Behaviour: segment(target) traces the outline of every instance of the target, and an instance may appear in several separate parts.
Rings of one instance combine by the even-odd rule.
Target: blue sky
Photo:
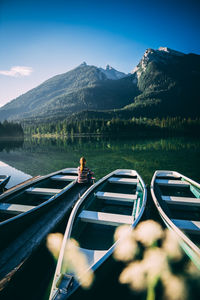
[[[89,64],[103,67],[108,64],[121,71],[128,73],[136,66],[147,48],[157,48],[161,46],[166,46],[185,53],[195,53],[200,54],[200,40],[199,36],[200,22],[199,18],[200,10],[200,2],[193,0],[188,1],[182,0],[151,1],[133,0],[114,1],[110,0],[93,1],[87,0],[82,1],[74,0],[42,0],[0,0],[0,106],[41,83],[45,80],[57,74],[63,73],[75,67],[85,61]]]

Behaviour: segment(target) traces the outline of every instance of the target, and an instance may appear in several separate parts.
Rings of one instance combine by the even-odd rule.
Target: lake
[[[77,167],[81,156],[86,157],[88,167],[94,171],[97,180],[115,169],[121,168],[136,169],[143,178],[146,184],[150,184],[151,178],[155,170],[161,169],[177,171],[197,181],[200,180],[199,172],[200,162],[200,143],[199,139],[191,138],[167,138],[145,139],[130,139],[120,138],[118,139],[89,137],[91,138],[57,139],[27,139],[23,142],[11,143],[0,143],[0,160],[8,164],[13,167],[33,176],[40,175],[44,175],[57,170],[68,167]]]
[[[154,171],[160,169],[167,169],[177,171],[199,182],[200,180],[199,172],[200,162],[200,140],[193,138],[183,138],[138,139],[129,139],[121,138],[117,139],[107,138],[78,138],[62,140],[63,139],[27,139],[23,142],[12,142],[0,143],[0,161],[33,176],[46,174],[67,167],[77,167],[80,157],[84,155],[87,160],[87,164],[95,173],[96,180],[117,168],[123,168],[136,169],[144,179],[145,183],[149,185]],[[29,299],[47,300],[49,291],[55,268],[55,264],[44,243],[36,252],[24,268],[22,274],[17,277],[6,292],[4,299],[8,300],[14,297],[17,299],[25,299],[30,290],[33,292]],[[63,232],[66,225],[65,219],[60,227],[55,230],[59,232]],[[14,176],[20,176],[15,173]]]

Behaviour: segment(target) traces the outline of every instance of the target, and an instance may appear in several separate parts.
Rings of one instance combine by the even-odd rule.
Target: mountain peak
[[[87,64],[84,60],[84,62],[79,65],[81,66],[87,66]]]
[[[107,64],[105,69],[108,70],[112,70],[113,68],[108,64]]]
[[[168,64],[170,60],[171,61],[177,58],[177,57],[184,56],[185,54],[181,52],[174,50],[171,49],[167,47],[160,47],[156,50],[151,48],[146,49],[146,50],[142,58],[139,63],[131,72],[131,74],[134,74],[134,72],[137,76],[138,79],[142,73],[143,71],[144,73],[146,69],[149,62],[154,62],[164,64]]]
[[[116,80],[120,79],[126,76],[126,74],[115,69],[108,64],[107,64],[104,70],[104,68],[99,68],[100,71],[105,75],[107,79]]]
[[[160,47],[159,46],[158,51],[162,51],[168,53],[169,54],[181,56],[184,56],[184,53],[171,49],[167,47]]]

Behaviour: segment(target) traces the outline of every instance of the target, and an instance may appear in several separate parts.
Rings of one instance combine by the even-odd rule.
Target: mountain
[[[70,117],[94,117],[109,118],[114,117],[127,118],[131,118],[135,116],[158,117],[168,116],[199,117],[199,112],[198,108],[199,104],[200,62],[200,55],[192,54],[185,54],[165,47],[161,47],[157,50],[151,49],[147,49],[139,63],[131,73],[125,74],[114,69],[108,65],[105,69],[87,65],[85,62],[76,68],[66,73],[52,77],[40,85],[10,102],[0,109],[0,119],[18,120],[31,119],[42,121],[51,119],[56,120]]]
[[[144,55],[139,63],[132,73],[136,78],[138,87],[140,94],[134,98],[134,102],[124,108],[129,110],[131,109],[144,115],[149,116],[153,114],[153,116],[199,116],[199,112],[197,108],[200,103],[199,91],[200,75],[200,55],[192,54],[185,54],[165,47],[161,47],[157,50],[151,49],[147,49]]]
[[[104,69],[87,65],[85,62],[69,72],[51,78],[40,85],[8,103],[0,109],[0,120],[6,119],[11,120],[18,120],[30,118],[44,118],[54,116],[62,118],[67,116],[74,112],[85,110],[111,109],[120,108],[127,104],[131,103],[134,96],[138,94],[138,89],[136,84],[132,84],[131,80],[124,73],[120,72],[109,66]]]

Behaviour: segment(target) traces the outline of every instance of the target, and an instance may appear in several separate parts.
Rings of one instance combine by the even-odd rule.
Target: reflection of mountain
[[[5,151],[0,152],[0,159],[10,165],[24,172],[33,176],[46,174],[67,167],[77,167],[80,158],[83,154],[87,160],[87,164],[95,173],[95,177],[98,179],[114,170],[118,168],[137,169],[146,183],[150,183],[153,172],[157,169],[171,169],[176,170],[198,181],[199,180],[200,150],[200,144],[199,140],[190,138],[146,139],[119,139],[119,140],[108,138],[73,138],[75,139],[60,140],[42,139],[26,140],[22,148],[17,148],[9,153]]]
[[[197,108],[199,104],[200,60],[200,55],[190,54],[184,54],[170,49],[166,47],[162,47],[157,50],[147,49],[139,63],[132,73],[127,75],[114,69],[109,66],[105,69],[89,66],[85,63],[66,73],[51,78],[40,85],[10,102],[0,109],[0,120],[7,119],[16,119],[21,120],[27,118],[42,121],[46,119],[59,120],[67,118],[73,114],[78,118],[111,118],[113,117],[130,118],[134,116],[158,117],[165,116],[199,116],[199,111]]]

